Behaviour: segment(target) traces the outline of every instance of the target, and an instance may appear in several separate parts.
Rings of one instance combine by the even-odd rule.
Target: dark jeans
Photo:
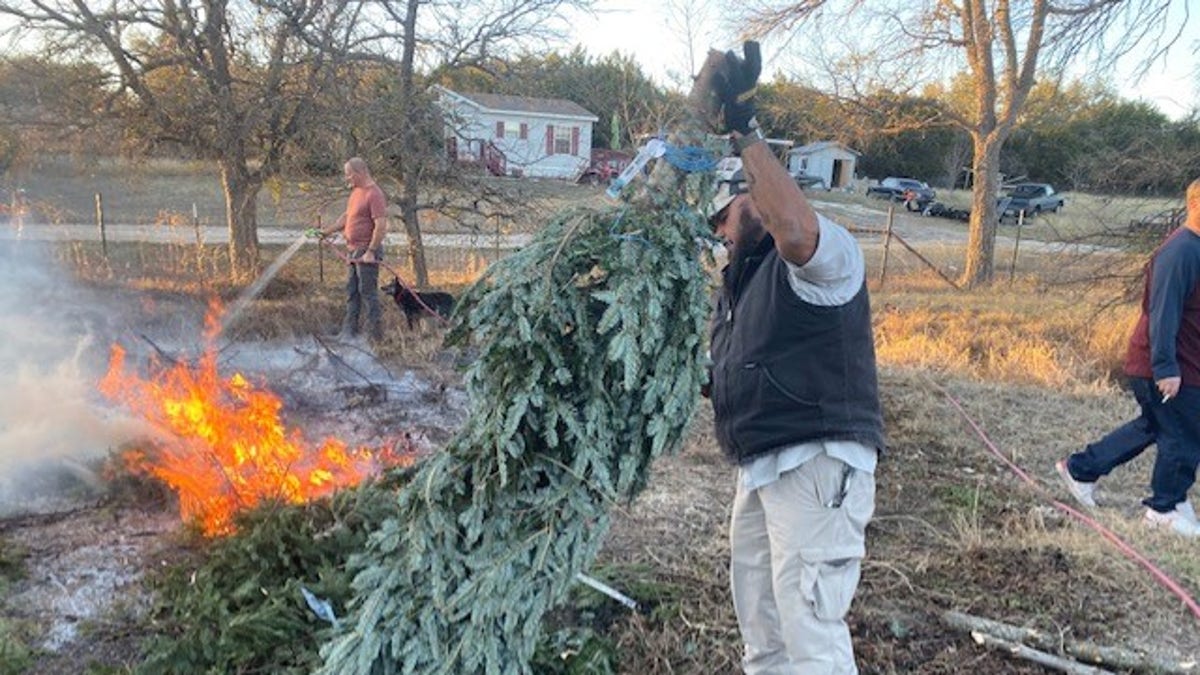
[[[359,322],[361,310],[365,304],[368,333],[372,339],[380,339],[382,335],[382,314],[378,291],[378,282],[380,265],[376,263],[352,263],[348,266],[348,275],[346,287],[347,295],[346,311],[343,319],[342,332],[348,335],[357,335],[359,331]],[[362,250],[350,252],[353,259],[362,255]]]
[[[1158,445],[1151,481],[1152,496],[1142,501],[1145,505],[1159,512],[1169,512],[1186,499],[1188,491],[1194,483],[1197,466],[1200,462],[1200,387],[1183,386],[1175,397],[1164,404],[1155,383],[1151,379],[1133,378],[1129,383],[1140,408],[1140,415],[1085,448],[1083,452],[1072,454],[1068,460],[1068,468],[1073,478],[1083,482],[1093,482],[1136,457],[1151,444]]]

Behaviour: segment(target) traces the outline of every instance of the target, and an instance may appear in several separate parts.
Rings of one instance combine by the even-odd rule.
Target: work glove
[[[325,236],[324,232],[319,228],[311,227],[304,230],[304,235],[309,238],[319,239],[323,239]]]
[[[754,98],[757,81],[761,71],[761,54],[759,42],[748,41],[743,44],[744,58],[738,56],[731,50],[725,53],[725,64],[714,77],[714,89],[720,102],[725,131],[746,135],[757,126]]]

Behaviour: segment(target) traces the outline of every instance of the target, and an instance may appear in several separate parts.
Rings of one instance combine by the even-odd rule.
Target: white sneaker
[[[1176,510],[1178,511],[1190,520],[1194,522],[1200,523],[1197,518],[1195,510],[1189,500],[1182,501],[1176,505]]]
[[[1097,482],[1084,482],[1075,480],[1071,475],[1065,459],[1056,462],[1055,467],[1057,472],[1062,479],[1071,494],[1081,505],[1091,508],[1096,508],[1097,504],[1094,497]]]
[[[1148,508],[1145,514],[1145,522],[1148,527],[1155,528],[1169,528],[1176,533],[1188,537],[1200,537],[1200,525],[1194,519],[1189,518],[1181,502],[1174,510],[1166,513],[1161,513],[1152,509]]]

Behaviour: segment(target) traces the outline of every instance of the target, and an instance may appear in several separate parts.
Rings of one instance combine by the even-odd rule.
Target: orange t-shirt
[[[386,199],[381,189],[375,183],[367,187],[354,187],[349,197],[347,204],[343,234],[349,248],[354,249],[369,247],[374,229],[374,220],[386,216]]]

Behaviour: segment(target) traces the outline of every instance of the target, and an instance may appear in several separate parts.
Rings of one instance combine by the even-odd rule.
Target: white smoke
[[[27,489],[43,489],[46,483],[29,477],[61,469],[90,482],[95,480],[84,465],[144,433],[137,422],[111,409],[95,388],[105,369],[109,337],[95,333],[109,326],[108,316],[95,294],[74,283],[40,248],[28,241],[0,241],[0,502],[9,509],[34,496]]]

